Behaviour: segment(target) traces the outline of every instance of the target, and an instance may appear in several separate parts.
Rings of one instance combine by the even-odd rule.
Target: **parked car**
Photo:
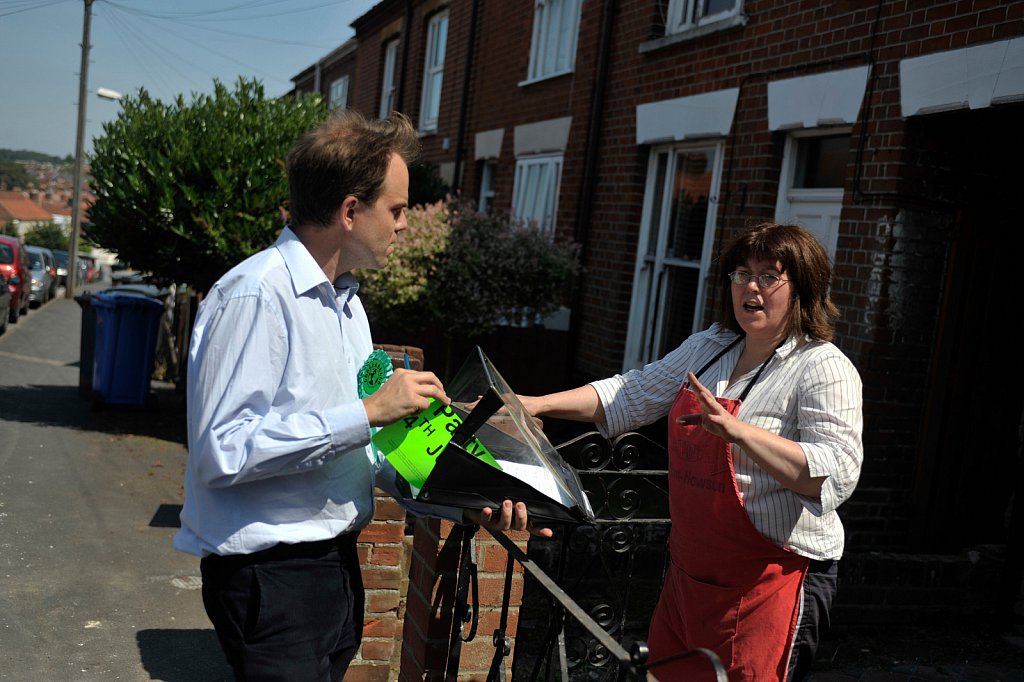
[[[66,283],[69,257],[68,251],[55,249],[53,252],[56,263],[57,285],[61,287],[66,287]]]
[[[56,266],[56,259],[51,249],[44,247],[44,258],[47,264],[50,276],[50,289],[49,296],[51,299],[56,297],[58,286]]]
[[[28,255],[31,272],[31,282],[29,298],[30,303],[37,307],[43,305],[51,298],[54,282],[49,265],[52,260],[52,254],[49,249],[32,245],[26,245],[25,250]]]
[[[96,273],[95,260],[92,256],[83,254],[79,256],[80,259],[85,269],[85,273],[81,280],[81,283],[90,283],[96,280]]]
[[[27,313],[29,308],[29,300],[31,285],[31,274],[28,256],[20,239],[5,235],[0,235],[0,272],[7,282],[7,286],[11,296],[10,311],[8,316],[9,322],[16,323],[20,315]]]
[[[0,334],[5,332],[8,324],[11,304],[11,295],[4,276],[0,273]]]

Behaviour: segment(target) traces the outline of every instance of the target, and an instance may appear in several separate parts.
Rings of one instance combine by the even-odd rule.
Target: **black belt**
[[[326,540],[294,543],[279,543],[268,548],[251,553],[245,554],[220,555],[212,554],[205,557],[201,560],[224,568],[229,564],[241,566],[259,563],[300,558],[313,559],[322,557],[336,550],[355,546],[359,535],[359,531],[352,531]]]
[[[808,573],[815,574],[827,573],[831,571],[833,567],[837,564],[837,560],[833,559],[827,560],[810,560],[808,569]]]

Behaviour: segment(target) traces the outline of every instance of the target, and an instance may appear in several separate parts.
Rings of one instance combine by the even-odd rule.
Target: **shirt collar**
[[[289,272],[296,295],[301,295],[324,284],[329,284],[325,274],[305,246],[291,229],[285,226],[275,245],[282,257]]]
[[[301,295],[324,285],[332,285],[321,268],[304,245],[290,228],[286,225],[275,244],[283,259],[291,277],[295,295]],[[350,271],[338,276],[332,287],[338,296],[345,296],[347,303],[356,293],[359,286],[357,281]]]
[[[359,284],[354,275],[350,272],[346,272],[339,276],[334,283],[334,288],[337,295],[346,297],[346,302],[351,300],[358,290]]]
[[[718,323],[713,323],[714,332],[711,336],[711,340],[723,347],[726,346],[737,338],[738,333],[729,329]],[[781,345],[776,348],[775,353],[783,358],[787,356],[796,349],[799,344],[800,339],[795,335],[790,335]],[[810,341],[809,336],[802,339],[805,343]]]

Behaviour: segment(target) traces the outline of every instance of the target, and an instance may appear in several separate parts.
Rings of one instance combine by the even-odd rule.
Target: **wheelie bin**
[[[91,305],[95,312],[95,341],[92,380],[93,403],[99,405],[144,406],[149,393],[160,317],[164,309],[163,302],[143,294],[107,290],[92,296]]]

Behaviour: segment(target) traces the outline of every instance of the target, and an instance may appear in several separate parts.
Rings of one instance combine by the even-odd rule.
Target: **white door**
[[[782,222],[799,224],[817,237],[825,247],[830,259],[834,260],[838,234],[839,221],[843,194],[842,187],[834,190],[798,190],[792,189],[787,193],[784,214],[776,216],[776,222]]]
[[[843,188],[849,156],[850,134],[846,131],[829,130],[826,135],[819,131],[794,133],[788,138],[784,154],[775,220],[780,223],[794,223],[805,227],[822,242],[830,258],[834,261],[838,238],[839,219],[842,206]]]

